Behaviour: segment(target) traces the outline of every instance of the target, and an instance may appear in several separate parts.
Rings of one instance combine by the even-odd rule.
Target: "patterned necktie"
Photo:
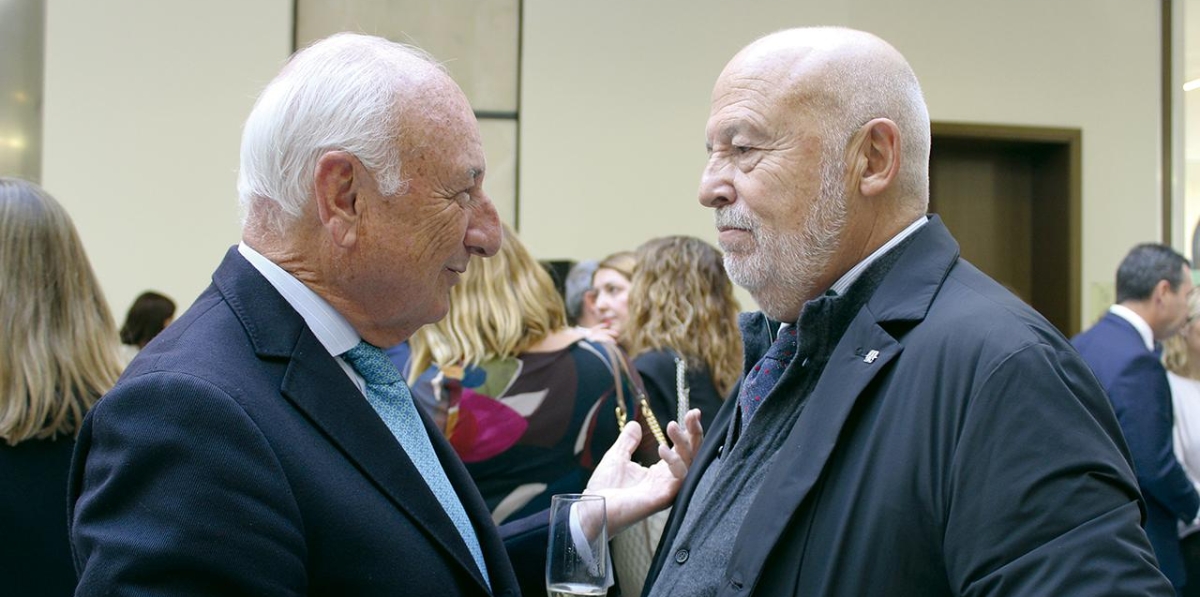
[[[490,585],[487,569],[477,536],[470,520],[435,453],[426,430],[419,416],[409,390],[398,371],[383,350],[362,340],[358,345],[341,355],[366,382],[366,397],[404,449],[460,533],[486,582]]]
[[[778,337],[758,363],[752,368],[743,381],[738,398],[742,413],[742,427],[746,426],[767,395],[779,380],[783,372],[797,352],[797,325],[791,325],[780,330]]]

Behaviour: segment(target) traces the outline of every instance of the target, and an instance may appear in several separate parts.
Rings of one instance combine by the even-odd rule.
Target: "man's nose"
[[[710,158],[706,165],[701,178],[699,190],[699,201],[701,205],[711,208],[715,208],[732,203],[736,200],[736,193],[728,173],[727,161]]]
[[[486,193],[474,206],[465,241],[468,251],[472,254],[487,257],[493,256],[498,252],[503,236],[503,232],[497,210]]]

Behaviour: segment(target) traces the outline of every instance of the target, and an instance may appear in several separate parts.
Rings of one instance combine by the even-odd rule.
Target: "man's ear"
[[[1152,295],[1156,303],[1161,303],[1161,302],[1167,294],[1172,292],[1171,284],[1166,278],[1158,281],[1155,286]]]
[[[900,139],[900,132],[897,125],[889,119],[877,118],[864,125],[855,137],[851,156],[852,168],[860,193],[866,197],[876,196],[885,191],[899,173],[901,156]]]
[[[314,175],[315,185],[315,200],[319,219],[335,245],[343,248],[351,246],[356,242],[358,224],[362,206],[358,194],[363,182],[358,175],[357,158],[348,152],[342,151],[330,151],[321,156],[317,163]]]

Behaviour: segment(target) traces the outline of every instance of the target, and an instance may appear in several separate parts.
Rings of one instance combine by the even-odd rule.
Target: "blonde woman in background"
[[[1171,390],[1174,416],[1173,438],[1175,454],[1191,481],[1200,489],[1200,296],[1194,293],[1188,297],[1189,312],[1187,321],[1178,334],[1165,341],[1163,358]],[[1187,580],[1180,594],[1185,597],[1200,596],[1200,524],[1193,524],[1180,527],[1181,547]]]
[[[623,251],[609,255],[600,262],[592,278],[592,291],[594,295],[594,304],[601,320],[599,325],[592,329],[614,339],[620,338],[628,318],[628,299],[636,258],[633,252]]]
[[[76,581],[68,540],[66,520],[67,475],[76,435],[86,411],[114,384],[119,373],[118,336],[113,319],[70,217],[57,201],[33,183],[11,178],[0,179],[0,455],[0,593],[25,596],[72,596]]]
[[[473,256],[459,284],[452,288],[448,315],[439,322],[423,327],[411,339],[413,372],[423,372],[431,363],[440,370],[430,383],[413,377],[414,394],[431,393],[437,398],[435,418],[465,465],[483,496],[497,524],[548,509],[552,494],[582,492],[598,460],[618,436],[614,374],[609,361],[616,353],[585,337],[584,331],[568,327],[564,304],[549,275],[527,250],[507,225],[499,254],[486,260]]]
[[[684,236],[670,236],[650,240],[637,248],[628,303],[628,319],[621,340],[644,383],[651,407],[660,422],[676,420],[680,386],[686,387],[690,407],[700,408],[703,425],[707,429],[742,372],[742,343],[738,323],[739,306],[734,296],[732,284],[726,274],[720,251],[700,239]],[[679,373],[685,373],[684,384],[680,384]]]

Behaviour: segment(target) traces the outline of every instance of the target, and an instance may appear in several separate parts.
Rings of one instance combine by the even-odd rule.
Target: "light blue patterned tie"
[[[469,518],[435,453],[426,430],[420,419],[408,387],[384,351],[362,340],[358,345],[341,355],[366,382],[366,397],[404,449],[462,536],[486,582],[490,585],[487,569],[477,536]]]

